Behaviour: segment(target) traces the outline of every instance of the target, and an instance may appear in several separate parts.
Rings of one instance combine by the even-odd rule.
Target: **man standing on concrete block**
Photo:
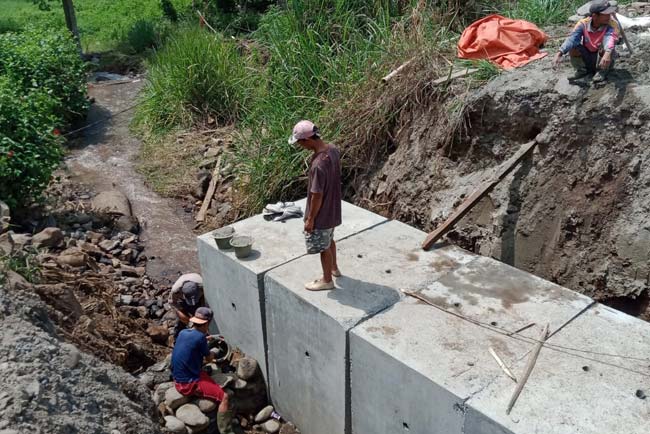
[[[319,253],[323,271],[322,278],[306,283],[305,288],[312,291],[328,290],[336,288],[332,278],[341,276],[336,259],[336,245],[334,239],[334,227],[341,225],[341,178],[340,153],[336,147],[326,143],[321,139],[318,128],[310,121],[304,120],[299,122],[294,126],[293,133],[289,140],[290,144],[298,143],[302,148],[312,151],[313,155],[310,164],[308,180],[308,193],[305,216],[304,228],[306,240],[307,254],[314,254]]]

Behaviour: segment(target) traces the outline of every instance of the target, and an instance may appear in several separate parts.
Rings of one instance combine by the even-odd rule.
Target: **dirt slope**
[[[532,155],[449,234],[449,240],[471,250],[493,257],[599,299],[628,296],[642,301],[625,308],[639,315],[647,306],[650,234],[650,76],[647,60],[650,55],[650,35],[639,32],[628,32],[636,51],[633,57],[623,50],[615,72],[606,85],[595,89],[589,81],[573,84],[566,80],[572,69],[566,64],[558,71],[553,71],[550,57],[498,77],[471,97],[466,114],[466,127],[462,134],[435,129],[436,119],[425,106],[415,114],[396,137],[395,150],[378,170],[367,176],[357,190],[355,201],[385,214],[430,231],[503,162],[513,155],[523,143],[536,137],[540,144]],[[443,147],[441,137],[456,133],[452,146]]]
[[[153,404],[148,390],[134,378],[122,370],[81,352],[71,345],[63,342],[54,332],[55,327],[48,318],[45,305],[31,292],[16,290],[9,291],[0,286],[0,382],[3,386],[0,392],[0,431],[8,433],[28,432],[33,433],[67,434],[72,433],[151,434],[160,432],[158,426],[152,422]]]

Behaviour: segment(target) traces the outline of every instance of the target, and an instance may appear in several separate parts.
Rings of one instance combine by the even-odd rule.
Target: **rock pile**
[[[255,360],[241,355],[237,350],[215,363],[208,364],[203,367],[231,398],[230,402],[236,416],[233,425],[238,425],[248,432],[262,432],[270,434],[300,434],[293,424],[284,422],[268,403],[265,383]],[[166,431],[172,433],[216,433],[216,418],[217,406],[215,402],[209,400],[183,396],[175,388],[172,382],[159,372],[169,373],[169,358],[152,367],[140,378],[149,385],[154,378],[152,398],[158,409]]]
[[[36,283],[32,289],[48,304],[50,316],[65,336],[85,350],[123,367],[132,372],[152,364],[164,356],[176,318],[175,312],[167,302],[168,285],[157,285],[146,273],[147,257],[139,237],[137,220],[133,217],[128,199],[121,192],[109,191],[97,195],[91,199],[91,194],[83,194],[83,198],[51,211],[46,221],[51,225],[33,234],[9,231],[0,235],[0,256],[11,257],[15,261],[31,265],[24,270]],[[9,278],[10,285],[26,284],[13,274]]]

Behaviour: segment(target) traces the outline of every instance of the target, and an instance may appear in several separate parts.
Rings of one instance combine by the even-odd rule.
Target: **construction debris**
[[[521,381],[517,382],[517,386],[511,398],[506,411],[506,415],[510,413],[523,389],[535,365],[542,347],[548,337],[549,329],[549,323],[544,328],[540,337],[532,352],[523,374]]]

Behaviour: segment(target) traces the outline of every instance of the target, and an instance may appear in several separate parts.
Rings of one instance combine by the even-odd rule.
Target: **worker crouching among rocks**
[[[212,400],[218,403],[217,418],[217,425],[221,434],[229,434],[234,433],[232,426],[233,413],[230,409],[228,394],[202,369],[203,364],[213,362],[215,357],[209,350],[208,342],[210,338],[208,334],[209,324],[213,317],[213,311],[206,307],[199,307],[189,321],[191,327],[180,331],[173,349],[171,362],[172,374],[175,388],[181,395],[198,397]]]

